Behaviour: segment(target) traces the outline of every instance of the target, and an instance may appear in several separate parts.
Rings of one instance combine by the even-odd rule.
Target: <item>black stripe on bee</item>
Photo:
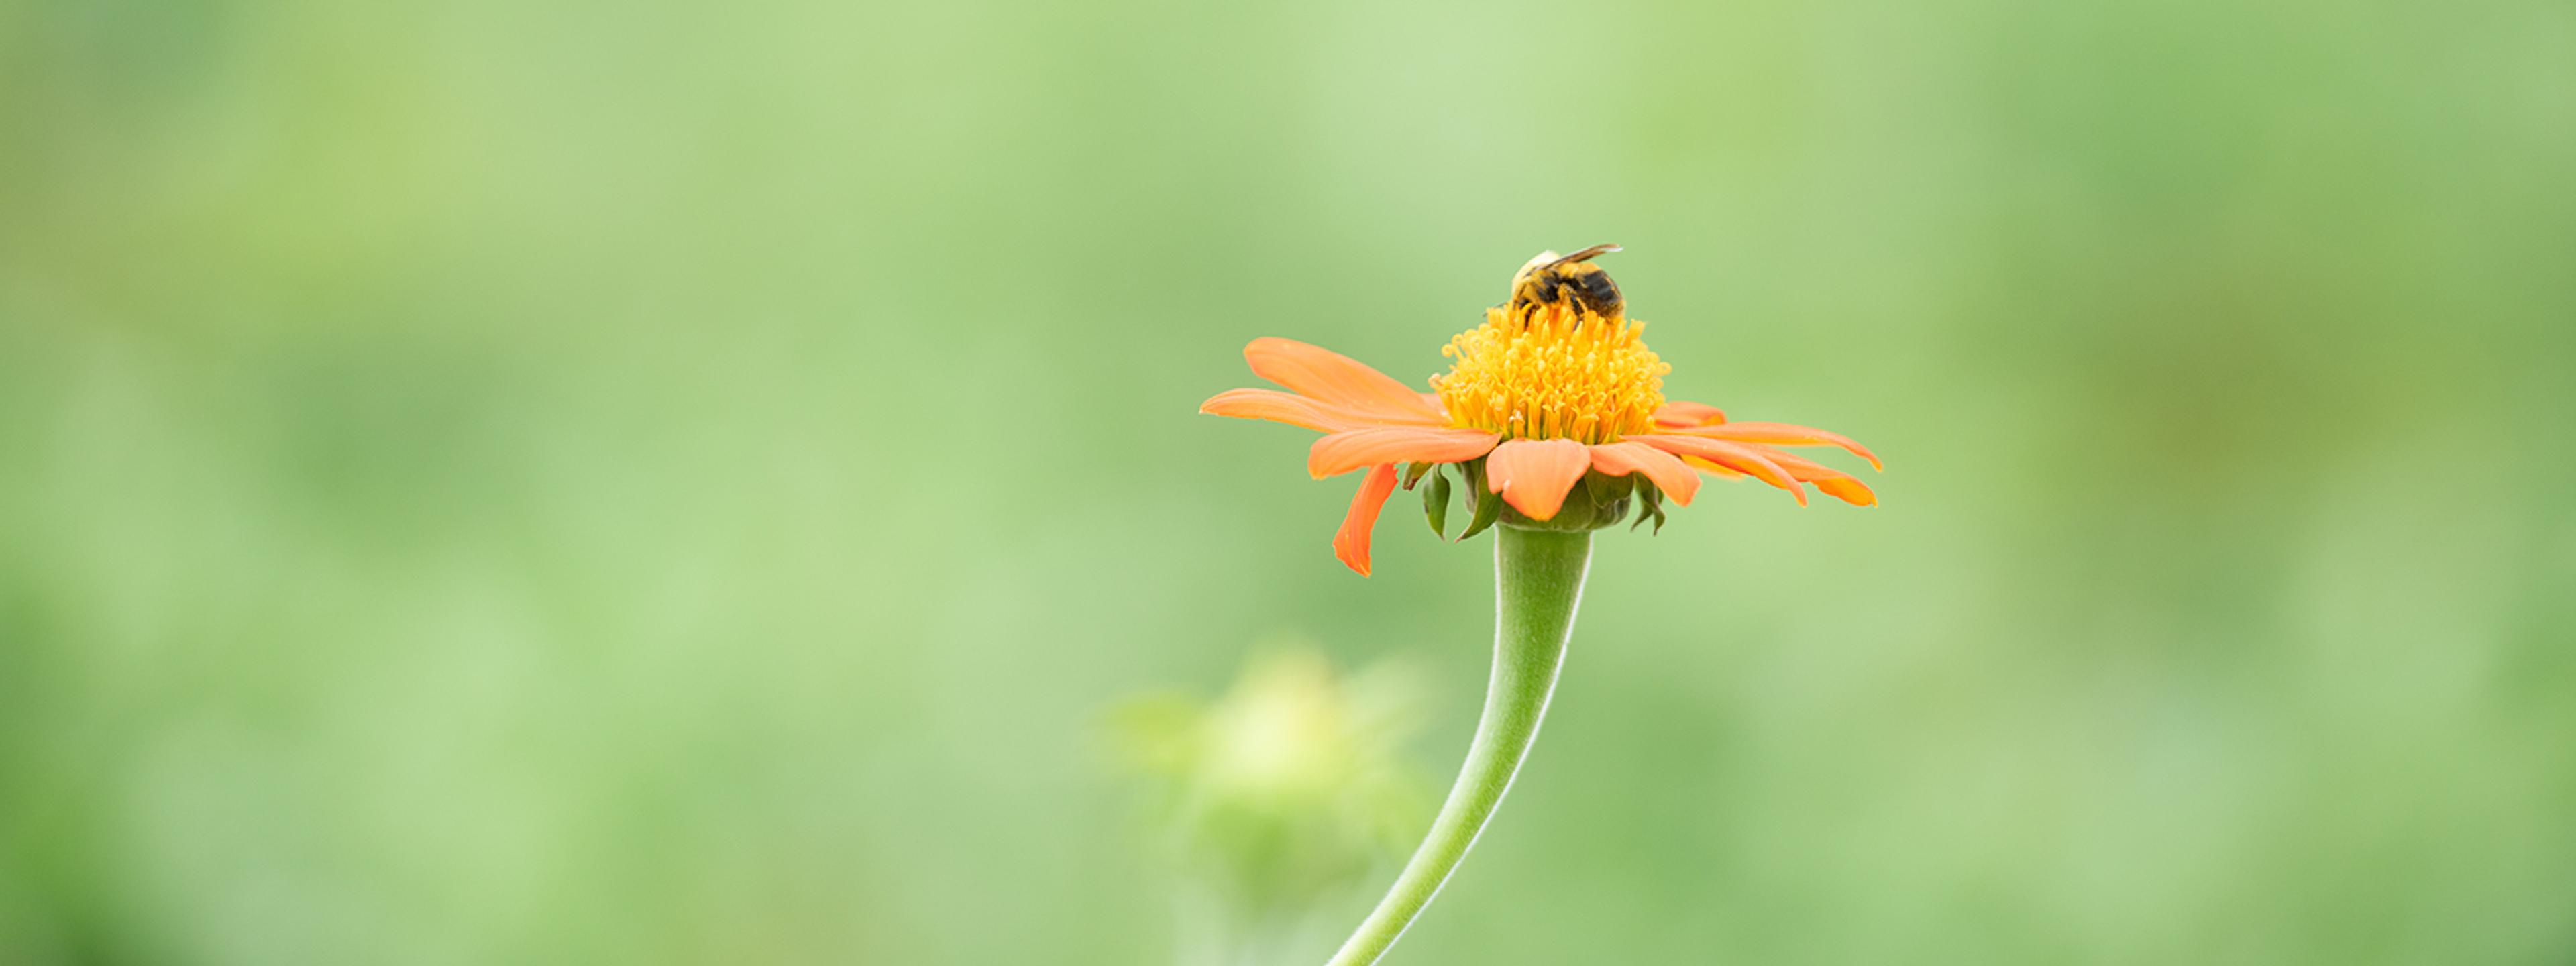
[[[1623,304],[1621,294],[1606,272],[1593,271],[1585,274],[1569,284],[1577,288],[1577,296],[1583,304],[1597,314],[1606,315],[1615,314]]]

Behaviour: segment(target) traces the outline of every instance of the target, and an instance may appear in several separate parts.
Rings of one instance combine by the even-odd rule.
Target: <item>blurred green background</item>
[[[1393,752],[1438,782],[1463,752],[1489,655],[1490,547],[1435,542],[1400,497],[1379,527],[1376,578],[1346,573],[1327,549],[1354,480],[1309,481],[1303,431],[1195,415],[1206,395],[1253,382],[1237,352],[1262,334],[1318,342],[1418,381],[1532,252],[1602,242],[1680,397],[1850,433],[1889,458],[1878,509],[1796,505],[1749,482],[1711,487],[1661,535],[1605,533],[1555,713],[1498,824],[1390,963],[2570,963],[2576,951],[2576,9],[2559,0],[2382,3],[2040,0],[1519,3],[346,3],[333,0],[0,1],[0,963],[1172,963],[1176,881],[1147,792],[1102,736],[1113,708],[1157,689],[1216,697],[1274,634],[1311,636],[1343,671],[1399,655],[1421,672],[1420,731]]]

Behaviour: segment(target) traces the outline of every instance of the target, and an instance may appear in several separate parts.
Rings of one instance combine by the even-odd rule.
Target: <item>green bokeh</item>
[[[1750,483],[1712,485],[1660,535],[1605,533],[1557,708],[1511,803],[1392,963],[2559,963],[2576,953],[2576,7],[2544,0],[2356,4],[2012,0],[1214,5],[0,0],[0,963],[1153,963],[1170,958],[1169,879],[1099,731],[1108,708],[1156,687],[1214,693],[1268,636],[1310,634],[1347,667],[1402,653],[1439,687],[1409,760],[1445,776],[1465,746],[1489,645],[1489,545],[1442,546],[1406,511],[1380,524],[1375,578],[1344,572],[1327,548],[1354,481],[1305,478],[1305,432],[1194,415],[1199,399],[1251,381],[1236,351],[1262,334],[1315,341],[1415,381],[1533,251],[1602,242],[1680,397],[1851,433],[1890,459],[1878,509],[1795,505]]]

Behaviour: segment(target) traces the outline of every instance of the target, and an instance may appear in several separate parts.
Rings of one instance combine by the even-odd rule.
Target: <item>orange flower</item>
[[[1323,432],[1310,451],[1307,469],[1317,479],[1358,470],[1367,471],[1333,543],[1337,558],[1367,576],[1371,528],[1398,482],[1397,463],[1414,463],[1414,478],[1450,463],[1518,514],[1519,526],[1553,522],[1589,474],[1618,502],[1635,491],[1653,508],[1664,494],[1686,507],[1699,490],[1699,471],[1728,479],[1755,478],[1806,502],[1805,485],[1857,506],[1874,505],[1873,491],[1850,475],[1783,451],[1780,447],[1838,447],[1880,466],[1871,451],[1842,435],[1779,422],[1731,422],[1714,406],[1663,399],[1661,377],[1671,369],[1641,341],[1643,323],[1627,319],[1615,287],[1587,261],[1609,245],[1564,258],[1544,252],[1516,275],[1512,300],[1488,310],[1484,324],[1455,337],[1443,352],[1453,360],[1450,372],[1431,378],[1432,393],[1416,391],[1364,364],[1316,346],[1278,338],[1257,339],[1244,349],[1253,373],[1290,391],[1236,388],[1203,402],[1201,413],[1282,422]],[[1599,275],[1596,293],[1577,298],[1576,281]],[[1584,519],[1586,528],[1617,521]]]

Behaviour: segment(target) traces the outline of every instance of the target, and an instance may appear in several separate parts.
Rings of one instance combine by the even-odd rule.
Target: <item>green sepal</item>
[[[1635,476],[1610,476],[1597,472],[1590,472],[1584,477],[1583,483],[1593,503],[1599,507],[1608,507],[1619,501],[1627,499],[1631,492]]]
[[[1503,501],[1499,495],[1479,490],[1476,511],[1469,525],[1456,540],[1463,541],[1474,536],[1493,525],[1501,517],[1504,507]]]
[[[1501,496],[1490,491],[1485,482],[1483,460],[1460,464],[1474,503],[1473,516],[1469,525],[1456,540],[1463,541],[1487,529],[1500,519],[1504,506]]]
[[[1659,488],[1647,480],[1640,478],[1635,481],[1639,510],[1635,520],[1631,525],[1631,530],[1651,519],[1654,524],[1652,533],[1658,534],[1666,519]]]
[[[1426,473],[1434,468],[1439,464],[1428,462],[1416,462],[1409,465],[1402,481],[1402,488],[1408,491],[1413,490]]]
[[[1437,536],[1445,537],[1445,520],[1449,503],[1450,485],[1446,475],[1435,469],[1430,475],[1430,486],[1424,489],[1424,504],[1427,521]]]

